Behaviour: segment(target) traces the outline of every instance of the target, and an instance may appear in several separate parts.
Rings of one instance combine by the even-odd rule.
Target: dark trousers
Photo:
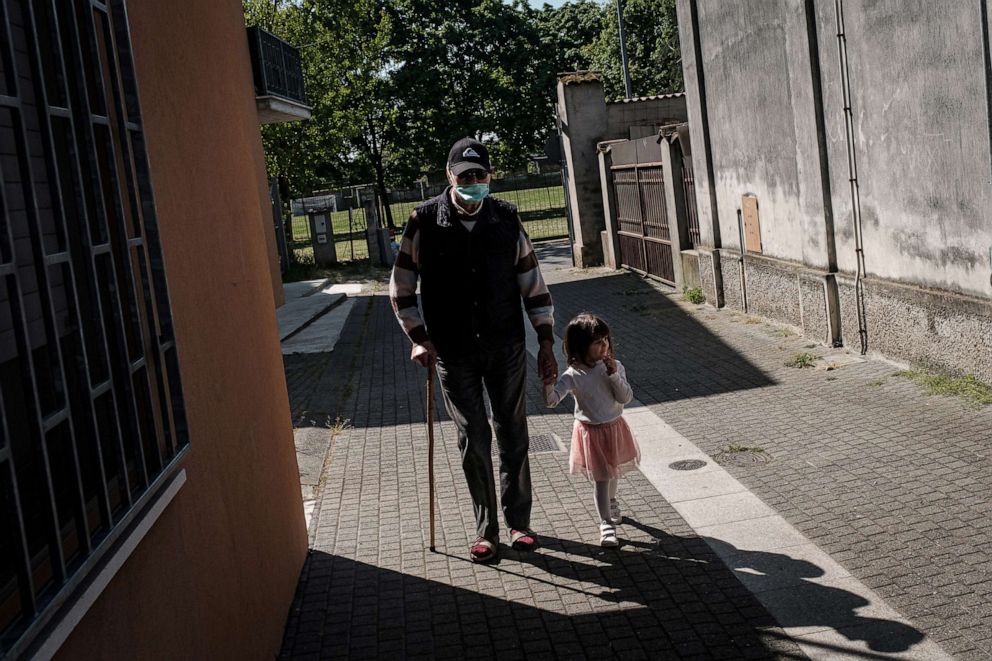
[[[458,444],[474,510],[478,535],[496,539],[499,531],[491,446],[494,430],[499,451],[500,469],[500,503],[506,525],[514,529],[529,529],[532,499],[528,452],[529,443],[524,392],[526,366],[524,345],[520,343],[501,349],[463,357],[438,360],[438,369],[445,406],[458,431]],[[488,394],[492,411],[493,427],[490,427],[484,400],[483,387]]]

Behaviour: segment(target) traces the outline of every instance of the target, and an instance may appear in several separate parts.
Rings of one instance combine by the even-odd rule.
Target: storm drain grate
[[[537,434],[530,437],[530,453],[553,452],[564,451],[564,445],[558,436],[554,434]]]
[[[671,463],[668,467],[671,469],[681,471],[689,471],[698,469],[704,467],[708,462],[701,460],[682,460]]]
[[[562,452],[566,449],[558,436],[554,434],[532,434],[530,437],[529,451],[531,454],[552,452]],[[494,456],[498,454],[498,447],[494,438],[492,445],[492,453]]]

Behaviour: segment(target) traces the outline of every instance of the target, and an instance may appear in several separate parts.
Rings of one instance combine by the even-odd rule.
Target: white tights
[[[617,478],[608,480],[600,481],[595,482],[594,498],[600,517],[602,521],[611,521],[611,500],[616,498],[618,482]]]

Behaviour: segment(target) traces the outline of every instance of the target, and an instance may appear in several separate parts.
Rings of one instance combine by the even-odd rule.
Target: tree
[[[313,192],[322,182],[342,175],[348,168],[347,160],[341,156],[339,145],[346,141],[350,128],[347,117],[341,113],[342,99],[341,89],[336,81],[342,76],[337,39],[313,18],[318,0],[306,0],[302,3],[285,0],[244,0],[246,24],[263,27],[300,50],[307,100],[312,109],[312,119],[286,124],[272,124],[261,127],[268,174],[279,178],[281,190],[294,198]]]
[[[390,18],[380,0],[355,0],[348,3],[317,2],[315,17],[327,32],[335,35],[339,70],[340,104],[339,110],[348,129],[348,138],[345,151],[351,162],[350,173],[358,181],[373,180],[383,204],[387,226],[395,228],[388,197],[387,183],[391,183],[387,160],[397,137],[394,127],[397,114],[392,81],[390,75],[389,44],[392,32]]]
[[[643,96],[684,91],[681,64],[681,58],[675,0],[624,0],[624,15],[629,69],[634,96]],[[619,32],[616,5],[616,0],[610,0],[607,11],[607,24],[591,48],[593,68],[603,72],[605,92],[608,98],[623,98],[624,86],[619,44]]]
[[[496,165],[507,169],[525,163],[551,129],[555,75],[541,55],[542,45],[535,12],[518,0],[509,5],[497,0],[393,0],[389,5],[393,28],[391,59],[396,64],[392,74],[397,96],[397,131],[408,138],[401,144],[397,142],[393,161],[401,178],[410,178],[444,166],[449,146],[460,137],[472,136],[490,145]]]
[[[406,184],[443,166],[450,144],[468,134],[489,144],[497,168],[510,169],[525,163],[552,130],[556,77],[559,72],[590,68],[604,71],[607,96],[623,95],[615,6],[582,0],[534,11],[520,0],[508,4],[498,0],[243,0],[248,24],[264,26],[300,50],[312,119],[304,122],[263,127],[268,174],[279,177],[281,188],[294,198],[326,185],[373,181],[384,200],[390,186]],[[626,0],[626,20],[631,73],[637,94],[643,95],[682,89],[675,0]]]
[[[604,5],[592,0],[579,0],[556,7],[545,5],[537,14],[537,23],[542,35],[543,48],[548,57],[548,64],[553,74],[590,69],[594,58],[594,45],[606,25],[607,15]]]

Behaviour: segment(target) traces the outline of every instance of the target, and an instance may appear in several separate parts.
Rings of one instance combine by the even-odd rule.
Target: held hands
[[[607,355],[603,360],[606,370],[608,376],[611,376],[617,372],[617,367],[615,358],[611,355]]]
[[[423,367],[427,367],[436,363],[438,355],[432,342],[427,341],[422,344],[414,344],[411,353],[411,359]]]
[[[537,356],[538,370],[539,377],[545,385],[552,385],[557,381],[558,375],[558,367],[551,341],[541,343]]]

